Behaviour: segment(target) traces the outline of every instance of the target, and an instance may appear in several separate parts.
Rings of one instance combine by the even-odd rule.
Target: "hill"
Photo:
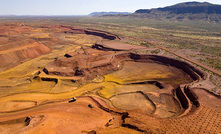
[[[121,14],[125,15],[132,14],[128,12],[93,12],[88,15],[90,16],[97,16],[110,15],[117,15]]]
[[[202,2],[204,3],[198,2],[184,2],[186,3],[181,3],[174,5],[161,8],[149,9],[140,9],[135,11],[135,13],[130,16],[137,17],[143,17],[153,19],[161,19],[180,20],[202,20],[212,22],[221,22],[221,5],[212,4],[207,2]]]

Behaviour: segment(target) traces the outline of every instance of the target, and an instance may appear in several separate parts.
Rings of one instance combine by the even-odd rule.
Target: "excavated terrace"
[[[0,131],[3,133],[46,133],[44,132],[56,133],[138,133],[221,133],[221,106],[218,102],[220,101],[220,97],[207,92],[203,89],[195,88],[188,88],[190,84],[203,80],[205,76],[203,72],[197,68],[183,61],[163,56],[133,53],[136,50],[143,50],[147,47],[130,45],[119,41],[119,37],[107,32],[60,25],[58,26],[40,27],[38,30],[44,31],[49,29],[62,35],[60,36],[47,36],[39,33],[31,35],[32,40],[41,35],[43,42],[50,40],[72,41],[75,40],[78,44],[73,46],[71,51],[64,50],[62,53],[57,53],[40,57],[32,60],[11,70],[1,73],[2,79],[0,87],[3,92],[0,99]],[[18,73],[17,70],[25,67],[34,73],[26,72],[22,72]],[[41,67],[38,66],[32,69],[34,64],[41,64]],[[96,40],[91,45],[91,37]],[[90,41],[84,41],[89,39]]]

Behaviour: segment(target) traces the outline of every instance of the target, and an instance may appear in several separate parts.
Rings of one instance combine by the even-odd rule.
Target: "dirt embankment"
[[[57,33],[76,34],[94,35],[100,37],[104,39],[113,40],[118,39],[120,38],[116,35],[106,32],[97,30],[78,28],[73,27],[69,26],[58,25],[54,26],[47,26],[33,27],[29,26],[13,25],[3,25],[0,29],[0,44],[4,44],[5,45],[0,45],[0,70],[5,70],[7,69],[15,66],[30,59],[35,58],[41,55],[49,53],[51,50],[51,48],[57,48],[55,47],[45,46],[48,44],[55,44],[59,41],[59,44],[65,44],[61,38]]]
[[[205,78],[205,73],[204,73],[195,67],[185,62],[178,60],[167,57],[155,55],[142,55],[131,53],[130,56],[131,59],[141,61],[146,61],[150,60],[160,62],[167,65],[174,66],[182,70],[189,75],[194,80],[198,80],[202,78]],[[105,43],[96,44],[93,46],[91,47],[99,50],[108,51],[122,51],[129,50],[144,49],[140,46],[128,45],[130,44],[125,45],[121,43],[119,43],[123,45],[115,45],[118,44],[113,42],[107,43],[109,42],[103,42]],[[122,47],[123,46],[125,47]]]
[[[156,62],[169,66],[173,66],[180,69],[184,72],[188,74],[194,81],[201,79],[205,77],[203,73],[201,71],[186,63],[181,61],[166,57],[154,55],[141,55],[133,53],[123,52],[111,52],[95,50],[90,48],[84,49],[84,52],[80,53],[76,53],[68,54],[64,55],[64,57],[58,59],[52,63],[45,67],[44,72],[47,74],[54,74],[64,76],[82,76],[88,79],[94,78],[97,75],[103,75],[120,69],[119,62],[119,61],[126,60],[131,60],[139,62]],[[77,59],[81,59],[82,60],[77,60]]]
[[[137,62],[151,62],[175,67],[181,70],[188,75],[194,82],[201,79],[205,76],[201,71],[186,63],[178,60],[166,57],[153,55],[143,55],[127,52],[116,52],[104,51],[88,48],[84,48],[81,52],[77,52],[66,54],[61,58],[58,59],[52,63],[45,67],[43,71],[47,74],[51,75],[70,76],[68,77],[78,76],[82,77],[86,80],[92,79],[99,75],[103,75],[122,69],[121,61],[129,60]],[[191,92],[189,88],[186,87],[183,89],[179,87],[173,91],[175,91],[175,95],[180,103],[183,109],[188,109],[192,102],[197,108],[199,105],[199,103],[193,92]],[[144,81],[146,82],[130,83],[133,84],[143,84],[147,83],[156,85],[158,88],[162,89],[164,88],[160,82],[156,81]],[[76,59],[81,59],[80,61]]]
[[[8,105],[8,109],[3,112],[10,111],[12,107],[17,106],[14,110],[21,110],[6,116],[2,116],[0,125],[4,125],[0,130],[5,130],[6,133],[13,132],[10,123],[14,123],[14,126],[18,126],[19,132],[27,131],[31,133],[39,131],[43,133],[48,130],[55,130],[56,132],[67,133],[77,132],[94,133],[104,130],[111,130],[112,126],[114,131],[110,131],[109,133],[119,132],[123,128],[132,131],[148,133],[188,133],[188,131],[195,133],[200,133],[221,132],[219,128],[220,114],[216,110],[220,111],[219,98],[198,89],[191,89],[186,86],[183,89],[183,83],[188,84],[200,80],[205,77],[205,74],[193,66],[182,61],[162,56],[132,53],[131,51],[144,48],[112,41],[101,44],[96,44],[91,48],[85,46],[75,52],[67,53],[62,57],[57,59],[53,62],[45,67],[42,74],[38,74],[42,81],[51,81],[60,86],[58,90],[62,89],[60,78],[71,80],[74,84],[78,80],[91,80],[100,75],[110,74],[109,77],[104,76],[101,81],[92,84],[100,84],[94,91],[82,93],[81,95],[91,95],[100,97],[77,97],[77,101],[65,102],[43,105],[36,107],[37,103],[33,102],[21,102],[19,101],[1,104]],[[68,26],[55,26],[53,27],[41,27],[44,28],[56,28],[60,33],[96,35],[105,39],[114,40],[118,38],[116,35],[101,31],[76,28]],[[19,51],[20,57],[33,58],[49,51],[40,43],[4,51],[0,54],[5,54]],[[40,114],[41,118],[37,119],[34,115]],[[206,97],[210,98],[210,101],[206,101]],[[69,82],[63,80],[66,85]],[[39,125],[32,124],[35,122]],[[94,87],[86,87],[90,89]],[[195,123],[192,119],[196,120]],[[190,129],[194,126],[193,130]]]
[[[114,52],[109,52],[101,51],[89,48],[82,48],[80,52],[75,52],[63,55],[65,56],[60,58],[59,58],[52,63],[45,67],[43,71],[47,74],[52,75],[56,75],[72,77],[73,76],[85,77],[85,79],[92,79],[98,75],[102,75],[118,70],[119,66],[117,66],[119,61],[129,57],[128,53],[117,54]],[[80,59],[82,60],[77,60]]]
[[[105,39],[113,40],[118,39],[120,39],[118,36],[104,31],[95,30],[87,29],[76,28],[69,26],[60,25],[60,27],[70,29],[67,31],[65,31],[65,33],[76,34],[82,34],[93,35],[101,37]]]
[[[98,42],[93,45],[92,48],[99,49],[97,50],[110,51],[128,51],[143,50],[148,48],[143,46],[133,45],[117,41],[101,41],[103,42]]]
[[[52,132],[54,130],[60,133],[77,133],[90,132],[93,130],[94,132],[108,128],[122,127],[125,119],[129,117],[127,112],[120,112],[120,110],[109,108],[108,105],[97,97],[83,96],[85,97],[78,97],[75,102],[71,102],[65,101],[53,104],[42,105],[33,109],[30,109],[26,111],[22,111],[1,117],[0,121],[0,125],[1,125],[0,129],[3,134],[12,133],[31,133],[35,132],[42,133]]]
[[[166,65],[170,66],[174,66],[182,70],[183,70],[183,72],[187,73],[193,80],[197,80],[201,79],[205,77],[205,74],[203,72],[189,64],[185,62],[178,60],[167,57],[155,55],[142,55],[131,53],[131,58],[138,61],[146,61],[150,60],[154,62],[154,61],[159,62]]]
[[[32,59],[37,57],[41,55],[49,53],[51,50],[50,48],[38,42],[33,42],[32,44],[28,44],[22,47],[18,47],[5,50],[1,51],[0,52],[0,68],[7,68],[11,66],[14,66],[18,64],[22,61],[29,59]]]

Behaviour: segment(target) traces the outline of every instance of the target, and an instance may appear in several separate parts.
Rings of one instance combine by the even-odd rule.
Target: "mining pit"
[[[181,133],[185,134],[194,133],[221,133],[221,110],[220,97],[213,94],[202,88],[189,88],[191,84],[201,81],[206,77],[205,73],[195,66],[180,60],[164,56],[145,54],[137,54],[136,52],[147,48],[146,47],[127,44],[121,41],[121,38],[116,35],[103,31],[61,25],[40,27],[23,26],[16,26],[1,26],[7,30],[1,33],[2,42],[8,44],[5,46],[0,46],[0,60],[1,64],[0,83],[0,128],[1,134],[16,133],[45,133],[58,134],[71,133],[75,134],[79,133],[100,133],[108,134],[113,133],[120,134],[125,133],[129,134],[152,133]],[[15,36],[23,35],[23,38],[27,40],[25,44],[13,43],[7,40],[6,31],[11,27]],[[65,42],[62,47],[59,42]]]

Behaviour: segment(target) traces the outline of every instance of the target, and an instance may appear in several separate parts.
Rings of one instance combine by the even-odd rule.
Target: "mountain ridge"
[[[97,15],[100,17],[120,17],[139,18],[143,18],[157,20],[161,20],[180,21],[200,21],[212,23],[221,23],[221,5],[208,3],[209,2],[198,2],[192,1],[194,2],[186,2],[180,3],[170,6],[162,7],[158,8],[146,9],[139,9],[134,12],[135,13],[129,14],[109,14]]]
[[[221,14],[221,5],[213,4],[206,2],[185,2],[183,3],[179,3],[171,6],[167,6],[162,8],[148,9],[139,9],[134,12],[137,13],[151,13],[162,12],[166,12],[166,11],[170,13],[181,14],[190,13],[195,14],[200,13],[215,14],[213,13],[220,14]]]

